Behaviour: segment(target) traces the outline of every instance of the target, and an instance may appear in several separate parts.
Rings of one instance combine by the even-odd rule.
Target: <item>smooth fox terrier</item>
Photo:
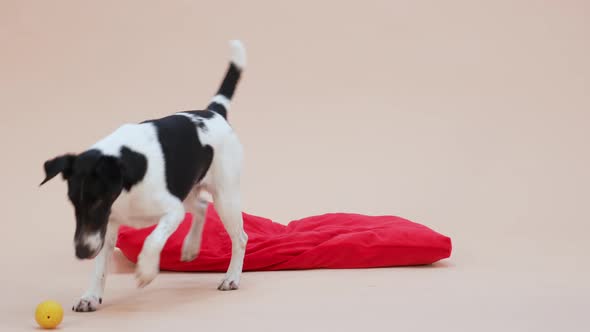
[[[231,260],[225,276],[219,286],[218,290],[233,290],[238,289],[248,237],[243,228],[239,185],[242,166],[242,147],[237,136],[228,123],[227,118],[230,102],[246,62],[245,48],[240,41],[231,41],[231,61],[219,90],[205,110],[179,112],[169,116],[136,124],[125,124],[80,154],[65,154],[44,162],[45,176],[42,185],[60,173],[68,185],[68,196],[75,210],[76,226],[74,238],[75,254],[80,259],[96,259],[89,289],[73,305],[73,310],[81,312],[95,311],[102,300],[109,263],[116,243],[119,225],[142,227],[158,224],[145,241],[136,266],[137,287],[146,287],[159,273],[160,254],[168,238],[177,228],[188,211],[193,217],[191,228],[184,241],[181,256],[182,261],[193,261],[199,252],[206,211],[208,203],[200,194],[204,192],[210,193],[215,208],[220,216],[232,242]]]

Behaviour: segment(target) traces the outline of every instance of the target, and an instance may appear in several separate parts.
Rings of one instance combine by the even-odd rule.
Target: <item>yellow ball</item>
[[[44,301],[37,306],[35,314],[35,318],[38,324],[43,328],[48,329],[52,329],[58,326],[61,322],[63,318],[63,308],[58,302],[54,301]]]

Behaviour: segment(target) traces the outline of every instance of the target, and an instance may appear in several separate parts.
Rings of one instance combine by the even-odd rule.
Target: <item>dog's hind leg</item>
[[[233,290],[238,289],[240,278],[242,271],[248,237],[243,228],[243,221],[241,207],[241,200],[238,188],[224,188],[222,192],[217,192],[214,196],[214,201],[215,207],[230,237],[232,245],[232,250],[230,263],[224,279],[218,287],[219,290]]]
[[[208,202],[200,196],[202,189],[200,186],[196,186],[191,192],[184,203],[186,211],[192,214],[193,218],[190,229],[184,240],[181,255],[181,260],[185,262],[189,262],[193,260],[197,257],[200,250],[202,237]]]

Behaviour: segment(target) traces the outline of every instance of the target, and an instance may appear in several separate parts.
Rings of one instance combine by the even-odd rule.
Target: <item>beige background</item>
[[[590,3],[586,1],[307,1],[243,1],[235,3],[190,1],[0,1],[0,88],[3,218],[0,245],[0,331],[34,330],[33,309],[38,302],[51,297],[68,307],[86,287],[92,262],[76,262],[72,244],[74,221],[64,182],[54,181],[39,190],[43,161],[60,153],[80,151],[125,122],[135,122],[190,108],[203,108],[218,86],[227,65],[227,39],[241,38],[248,48],[249,64],[237,92],[230,119],[245,145],[247,156],[243,186],[245,211],[283,221],[320,213],[338,211],[397,215],[421,222],[453,238],[453,257],[433,267],[342,271],[312,271],[245,274],[240,292],[222,293],[215,290],[220,274],[164,274],[145,290],[136,290],[130,267],[120,258],[118,270],[109,280],[102,310],[92,314],[66,313],[62,331],[124,330],[153,331],[188,329],[203,331],[319,330],[442,331],[588,331],[589,288],[588,237],[590,106]]]

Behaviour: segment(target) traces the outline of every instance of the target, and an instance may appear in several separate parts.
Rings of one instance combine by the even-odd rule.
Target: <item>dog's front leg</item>
[[[161,218],[157,226],[146,239],[142,249],[138,257],[136,272],[136,276],[138,287],[142,288],[146,286],[155,278],[159,271],[160,254],[166,242],[170,236],[177,228],[185,216],[185,210],[183,204],[178,200],[172,200],[167,206],[167,212]]]
[[[102,298],[104,290],[108,271],[111,259],[116,242],[119,226],[116,222],[109,221],[106,233],[103,247],[95,259],[95,268],[91,278],[91,282],[90,286],[80,299],[75,302],[72,310],[79,312],[86,312],[95,311],[102,302]]]

